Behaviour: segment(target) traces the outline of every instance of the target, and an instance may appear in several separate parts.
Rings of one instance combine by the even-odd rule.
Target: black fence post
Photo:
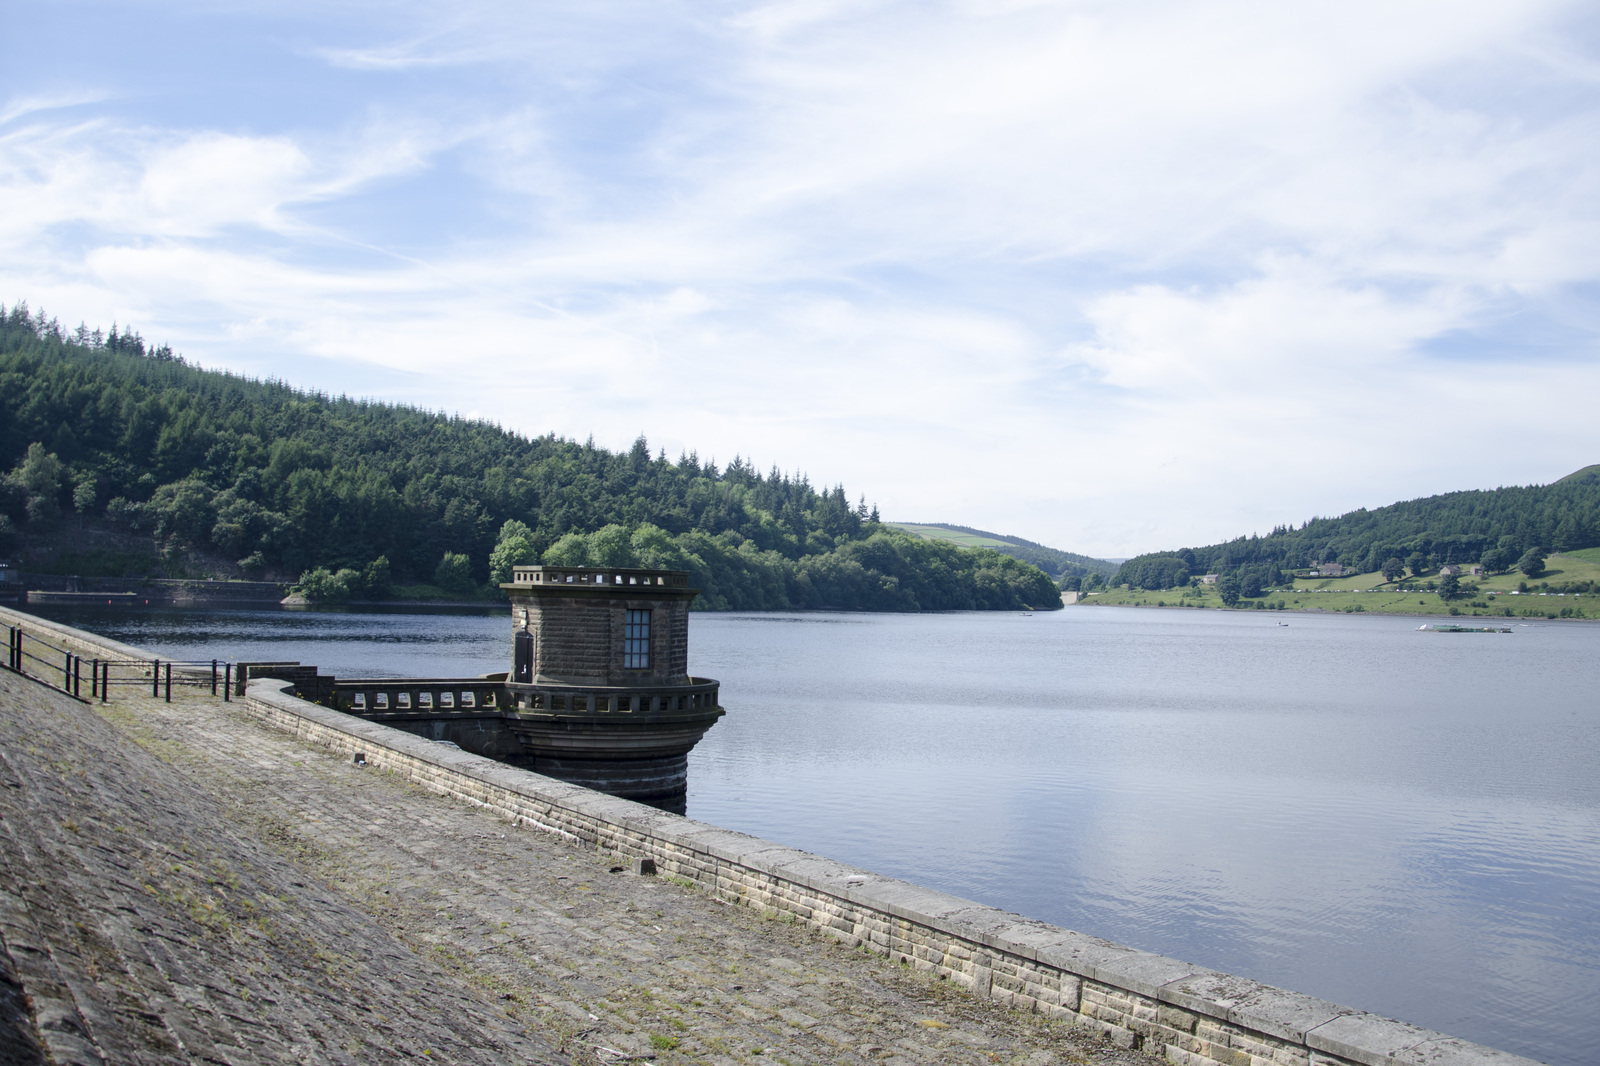
[[[152,672],[152,698],[157,698],[160,694],[160,670],[161,662],[158,658],[153,661]]]
[[[211,660],[211,694],[214,698],[217,688],[217,659]]]
[[[165,702],[171,703],[171,686],[172,664],[169,660],[165,665]]]
[[[82,661],[80,656],[74,656],[73,663],[73,695],[77,698],[81,698],[81,663]]]
[[[233,685],[232,678],[231,662],[225,664],[224,671],[224,686],[223,697],[225,702],[231,702],[231,693]]]
[[[62,690],[70,693],[72,691],[73,663],[74,656],[70,651],[64,653],[63,679]]]

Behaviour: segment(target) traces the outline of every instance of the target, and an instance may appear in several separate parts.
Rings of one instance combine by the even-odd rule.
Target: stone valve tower
[[[700,590],[689,587],[686,571],[595,567],[517,566],[511,582],[502,585],[512,599],[513,663],[505,684],[510,724],[536,772],[617,795],[656,802],[682,797],[687,787],[687,754],[722,714],[716,680],[689,676],[687,665],[688,607]]]

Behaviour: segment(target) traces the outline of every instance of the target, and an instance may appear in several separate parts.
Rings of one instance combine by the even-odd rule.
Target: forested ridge
[[[1570,551],[1600,545],[1600,466],[1589,466],[1551,484],[1455,492],[1304,522],[1299,528],[1279,527],[1266,536],[1241,537],[1221,544],[1141,555],[1125,562],[1112,581],[1149,589],[1170,588],[1202,573],[1235,574],[1248,585],[1266,587],[1278,584],[1282,573],[1321,563],[1338,563],[1367,574],[1402,564],[1415,575],[1449,564],[1482,564],[1492,571],[1510,570],[1527,554]]]
[[[0,471],[0,554],[76,519],[146,534],[167,559],[198,551],[233,561],[238,574],[297,577],[315,599],[382,595],[395,584],[428,583],[479,594],[521,562],[686,568],[704,592],[699,605],[712,609],[830,608],[888,610],[1058,608],[1059,590],[1038,568],[994,552],[927,541],[882,526],[862,498],[853,506],[842,487],[815,489],[803,475],[759,471],[740,457],[720,468],[689,453],[671,461],[640,439],[625,453],[551,436],[525,438],[488,423],[390,404],[332,396],[191,366],[166,347],[152,348],[134,331],[68,331],[22,304],[0,312]]]

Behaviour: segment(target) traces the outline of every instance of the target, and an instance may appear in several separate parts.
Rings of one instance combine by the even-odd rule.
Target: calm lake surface
[[[1365,1009],[1564,1066],[1590,1063],[1600,1040],[1600,626],[1579,623],[1518,626],[1512,636],[1419,634],[1416,619],[1083,607],[1048,614],[848,615],[692,615],[691,670],[721,680],[726,716],[690,756],[689,815],[1082,931]],[[507,668],[510,628],[500,612],[366,613],[38,607],[37,612],[178,658],[297,659],[342,676],[472,675]]]

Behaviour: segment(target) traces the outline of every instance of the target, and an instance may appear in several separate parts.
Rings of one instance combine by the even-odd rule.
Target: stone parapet
[[[1510,1066],[1532,1061],[1443,1034],[1061,928],[753,837],[511,767],[298,700],[279,681],[251,681],[244,709],[305,740],[523,824],[636,859],[649,859],[661,874],[693,882],[723,899],[790,917],[853,946],[859,946],[951,980],[982,997],[1098,1031],[1117,1044],[1159,1053],[1180,1066]]]

